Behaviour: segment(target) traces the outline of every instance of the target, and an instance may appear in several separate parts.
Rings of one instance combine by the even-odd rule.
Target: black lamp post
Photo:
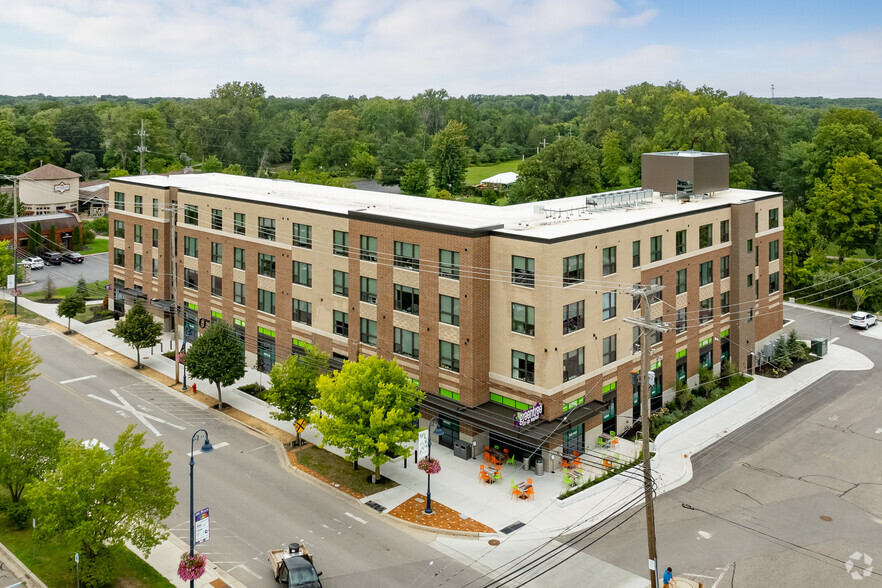
[[[429,433],[428,438],[428,454],[427,459],[431,461],[431,452],[432,440],[431,438],[433,434],[439,436],[443,435],[443,430],[440,424],[440,417],[433,417],[429,422],[427,428]],[[431,474],[427,474],[427,504],[424,513],[430,515],[434,513],[431,507]],[[437,428],[433,431],[431,430],[433,421],[435,421]]]
[[[202,433],[204,437],[204,442],[200,450],[201,453],[209,453],[214,450],[209,440],[208,434],[205,429],[199,429],[193,435],[191,439],[191,448],[189,465],[190,471],[190,518],[189,516],[190,532],[189,536],[190,542],[190,550],[189,552],[191,559],[194,554],[194,464],[195,466],[193,446],[198,436]],[[190,579],[190,588],[194,588],[194,581]]]

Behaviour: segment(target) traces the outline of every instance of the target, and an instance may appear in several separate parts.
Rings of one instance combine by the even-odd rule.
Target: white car
[[[849,320],[849,325],[853,327],[857,327],[865,329],[865,330],[876,324],[876,316],[872,314],[862,311],[852,314]]]
[[[40,269],[44,269],[44,263],[42,259],[38,257],[30,257],[24,259],[21,263],[27,267],[33,270]]]

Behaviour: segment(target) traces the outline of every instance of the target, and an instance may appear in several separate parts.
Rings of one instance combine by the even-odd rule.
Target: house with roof
[[[81,214],[86,215],[93,218],[106,216],[108,205],[109,180],[94,180],[80,183],[79,196],[79,210]]]
[[[46,164],[19,176],[19,198],[24,207],[26,214],[45,214],[66,211],[77,212],[80,191],[79,174],[53,164]]]

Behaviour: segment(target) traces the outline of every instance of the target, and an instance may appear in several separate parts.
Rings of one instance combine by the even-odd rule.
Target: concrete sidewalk
[[[502,483],[488,485],[478,482],[479,461],[454,458],[452,450],[433,443],[433,455],[442,462],[442,472],[432,477],[432,499],[499,532],[512,525],[521,525],[516,531],[491,535],[500,540],[500,545],[490,547],[486,538],[438,535],[433,543],[436,548],[495,577],[514,561],[547,548],[553,537],[586,529],[624,509],[643,504],[642,468],[634,468],[566,499],[557,499],[563,489],[562,472],[552,464],[546,464],[549,470],[542,477],[512,466],[503,466]],[[825,358],[803,366],[792,374],[775,379],[761,377],[663,431],[655,441],[652,467],[658,495],[689,482],[692,476],[691,456],[744,425],[832,371],[867,370],[874,366],[870,360],[855,351],[833,344]],[[613,567],[582,552],[568,553],[565,549],[551,557],[572,556],[567,566],[559,566],[542,580],[546,582],[575,582],[589,573],[602,578],[608,585],[644,587],[647,579]],[[398,487],[367,497],[387,512],[426,489],[427,476],[416,468],[411,459],[407,465],[400,458],[382,466],[382,474],[399,483]],[[236,385],[223,389],[224,403],[294,435],[293,424],[274,420],[269,415],[271,408],[264,402],[238,390],[237,385],[255,382],[267,385],[268,375],[246,368],[246,376]],[[112,320],[88,325],[72,321],[72,329],[110,349],[134,360],[135,351],[111,335]],[[174,363],[161,355],[159,347],[152,351],[142,350],[142,363],[174,379]],[[510,480],[522,482],[533,478],[535,501],[510,500]],[[54,315],[55,307],[19,298],[19,304],[66,327],[67,321]],[[589,448],[584,455],[586,461],[609,457],[609,453]],[[196,380],[200,392],[216,397],[215,387],[208,382]],[[321,441],[309,427],[303,437],[312,443]],[[171,333],[164,335],[166,352],[171,341]],[[172,558],[176,570],[179,549]],[[373,470],[366,459],[359,464]]]

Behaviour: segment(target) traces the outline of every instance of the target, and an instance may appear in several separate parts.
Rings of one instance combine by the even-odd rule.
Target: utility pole
[[[773,84],[771,84],[771,96],[774,100],[774,93],[775,85]]]
[[[18,246],[19,246],[17,234],[18,220],[17,210],[18,206],[18,199],[17,188],[19,184],[19,177],[12,175],[1,175],[2,178],[13,182],[13,216],[14,220],[13,225],[13,280],[14,316],[17,316],[17,277],[18,267],[17,263],[18,253]]]
[[[140,131],[135,133],[135,135],[140,137],[140,146],[136,148],[140,155],[140,175],[145,175],[144,160],[144,154],[148,151],[145,145],[145,139],[148,135],[144,128],[144,119],[141,119],[141,126]]]
[[[640,396],[642,431],[642,444],[644,479],[644,486],[650,578],[650,588],[658,588],[658,561],[656,543],[652,481],[650,461],[649,428],[649,420],[651,393],[650,386],[654,384],[654,374],[649,373],[651,348],[648,335],[649,331],[664,332],[669,329],[662,324],[652,323],[650,297],[658,293],[664,288],[660,285],[642,286],[636,284],[629,294],[633,296],[641,296],[644,307],[644,320],[625,318],[625,321],[639,326],[641,330],[641,353]]]

